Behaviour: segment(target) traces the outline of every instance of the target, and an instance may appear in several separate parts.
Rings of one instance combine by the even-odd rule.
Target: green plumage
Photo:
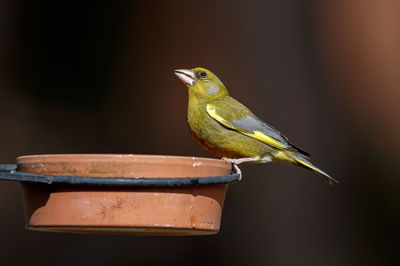
[[[203,101],[195,98],[189,93],[188,116],[188,121],[190,130],[193,137],[198,141],[201,146],[211,153],[219,157],[235,158],[252,157],[257,157],[272,152],[272,148],[266,145],[261,142],[248,137],[233,130],[230,130],[215,120],[208,114],[206,109],[208,103],[212,103],[214,101]],[[228,96],[223,96],[222,98],[233,99]]]
[[[338,182],[327,174],[310,163],[307,158],[308,154],[292,145],[288,141],[281,133],[254,115],[250,110],[230,96],[226,88],[220,80],[211,72],[203,68],[196,68],[192,70],[176,70],[176,75],[187,85],[189,94],[188,111],[188,120],[190,132],[200,145],[209,152],[219,157],[223,157],[230,158],[233,163],[239,164],[243,158],[248,161],[253,161],[263,163],[273,161],[278,161],[298,165],[310,169],[331,183]]]

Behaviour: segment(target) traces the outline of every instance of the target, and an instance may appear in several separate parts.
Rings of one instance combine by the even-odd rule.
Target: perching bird
[[[175,74],[181,79],[188,88],[189,97],[188,108],[188,121],[191,134],[203,148],[212,154],[221,157],[225,160],[231,162],[241,178],[241,172],[237,165],[244,162],[255,162],[264,163],[275,161],[297,165],[311,170],[320,176],[326,179],[330,184],[339,182],[327,174],[313,165],[308,159],[309,154],[289,143],[287,138],[275,129],[257,117],[247,108],[242,104],[230,96],[226,88],[216,75],[204,68],[175,70]]]

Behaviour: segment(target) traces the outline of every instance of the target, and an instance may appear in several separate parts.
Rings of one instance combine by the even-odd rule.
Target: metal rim
[[[0,164],[0,180],[18,181],[25,182],[48,184],[58,184],[81,185],[99,186],[120,187],[131,187],[154,186],[169,186],[167,187],[180,186],[226,184],[236,182],[239,180],[239,176],[236,172],[226,176],[195,177],[173,178],[128,178],[118,177],[114,178],[94,177],[72,176],[53,175],[35,174],[21,172],[17,171],[17,166],[14,164]]]

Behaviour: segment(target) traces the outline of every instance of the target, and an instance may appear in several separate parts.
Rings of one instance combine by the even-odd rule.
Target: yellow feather
[[[225,126],[229,128],[232,128],[232,126],[223,118],[217,114],[214,106],[208,103],[206,109],[209,115]]]
[[[253,137],[272,146],[279,148],[288,148],[278,141],[274,139],[273,138],[268,136],[260,131],[253,131],[253,133],[243,133],[251,137]]]
[[[288,157],[286,153],[283,151],[279,151],[274,154],[274,158],[281,161],[294,161],[289,157]]]

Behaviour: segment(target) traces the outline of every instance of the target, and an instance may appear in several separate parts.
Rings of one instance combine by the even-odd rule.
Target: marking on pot
[[[192,160],[196,160],[196,157],[192,157]]]
[[[99,213],[102,219],[102,220],[110,222],[114,221],[115,217],[120,213],[120,210],[126,207],[125,200],[122,198],[117,197],[115,201],[109,202],[107,202],[107,198],[106,200],[105,198],[103,204],[100,209],[100,213]]]
[[[202,226],[206,225],[205,226],[214,228],[214,223],[213,222],[203,221],[199,223],[201,224],[199,225],[204,225]]]
[[[63,170],[68,173],[74,174],[78,173],[78,170],[76,168],[69,166],[65,166],[64,165]]]
[[[192,228],[195,229],[197,225],[196,221],[196,217],[193,215],[191,215],[190,219]]]
[[[132,154],[127,155],[130,157],[135,156]]]
[[[195,167],[201,166],[202,164],[202,162],[194,162],[192,166]]]

